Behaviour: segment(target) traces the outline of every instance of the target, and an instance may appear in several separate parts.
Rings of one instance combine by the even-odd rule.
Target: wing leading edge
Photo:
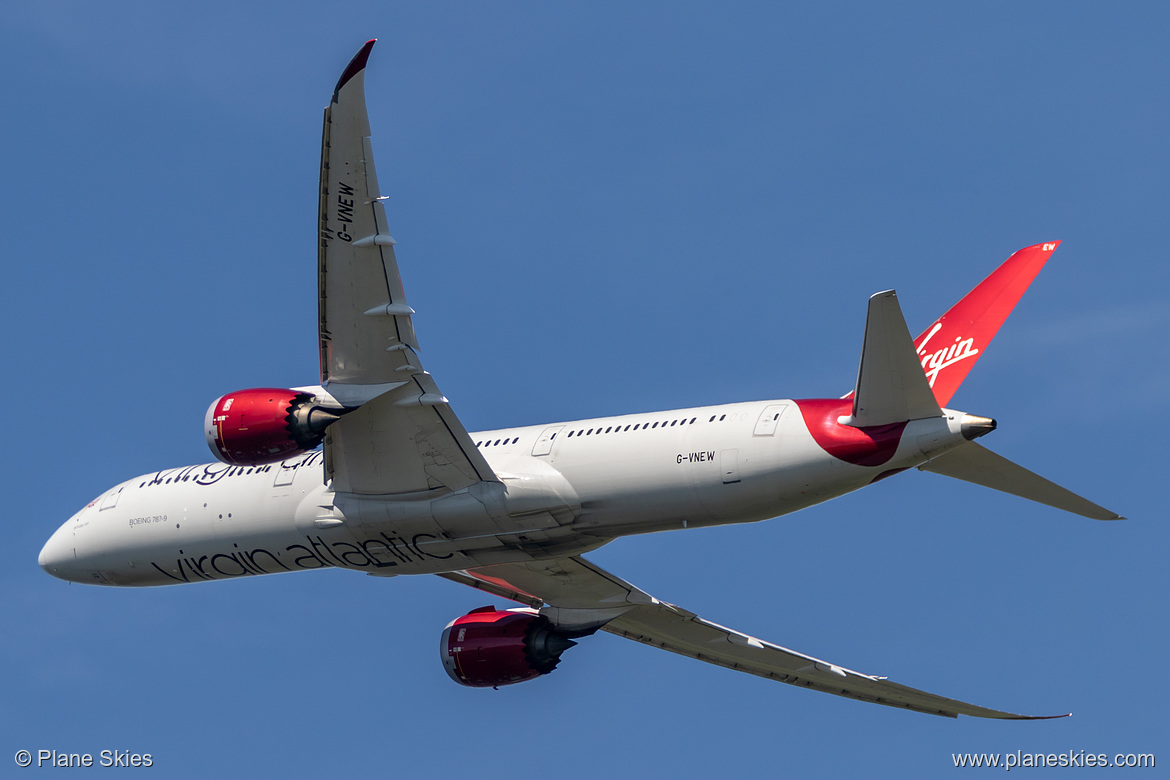
[[[329,427],[325,439],[326,472],[336,491],[375,494],[396,494],[439,489],[457,490],[475,483],[497,479],[420,360],[411,307],[407,303],[375,170],[364,90],[365,67],[374,40],[367,42],[344,70],[324,115],[319,202],[319,337],[322,386],[344,407],[360,407]]]
[[[593,625],[613,634],[719,666],[839,696],[935,715],[1027,720],[1052,718],[1057,716],[1027,716],[987,708],[929,693],[879,677],[860,673],[744,634],[704,619],[680,607],[659,600],[578,556],[548,561],[490,566],[440,576],[537,608],[557,626],[573,632]]]

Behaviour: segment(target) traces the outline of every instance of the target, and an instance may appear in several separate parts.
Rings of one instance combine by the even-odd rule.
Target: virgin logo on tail
[[[917,352],[938,404],[945,407],[1036,275],[1060,243],[1056,241],[1032,245],[1016,252],[940,318],[915,341]]]
[[[973,346],[974,338],[955,337],[955,342],[948,347],[944,347],[932,353],[926,353],[927,345],[931,339],[943,326],[941,322],[936,322],[927,333],[917,349],[917,353],[921,358],[922,365],[932,389],[941,370],[960,361],[977,356],[981,351]]]

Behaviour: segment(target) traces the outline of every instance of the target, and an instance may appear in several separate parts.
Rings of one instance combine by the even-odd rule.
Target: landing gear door
[[[771,436],[775,434],[779,422],[788,406],[787,404],[775,404],[765,407],[757,421],[753,434],[755,436]]]
[[[564,426],[553,426],[544,430],[533,447],[532,456],[545,456],[550,454],[553,444],[554,439]]]

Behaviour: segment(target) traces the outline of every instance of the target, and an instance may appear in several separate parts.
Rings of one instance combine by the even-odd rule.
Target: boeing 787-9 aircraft
[[[1020,249],[916,339],[912,339],[893,290],[871,296],[855,389],[843,398],[775,399],[469,433],[423,364],[375,171],[363,77],[373,40],[347,65],[325,110],[319,196],[319,385],[289,389],[261,388],[229,393],[206,411],[205,434],[218,462],[145,474],[109,489],[64,523],[45,544],[38,562],[51,575],[74,582],[118,586],[174,585],[337,567],[378,576],[434,574],[523,605],[508,610],[482,606],[451,622],[441,636],[441,661],[455,682],[492,688],[548,674],[576,641],[600,630],[731,669],[867,702],[951,717],[1028,718],[957,701],[845,668],[713,623],[641,590],[582,556],[621,536],[765,520],[811,506],[912,468],[965,480],[1103,521],[1118,516],[980,446],[974,440],[994,430],[995,421],[945,407],[1059,241]]]

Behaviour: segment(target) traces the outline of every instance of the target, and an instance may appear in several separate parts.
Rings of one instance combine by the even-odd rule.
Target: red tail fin
[[[938,404],[945,407],[1021,297],[1060,242],[1056,241],[1027,247],[1015,253],[919,336],[914,343],[921,362]]]

